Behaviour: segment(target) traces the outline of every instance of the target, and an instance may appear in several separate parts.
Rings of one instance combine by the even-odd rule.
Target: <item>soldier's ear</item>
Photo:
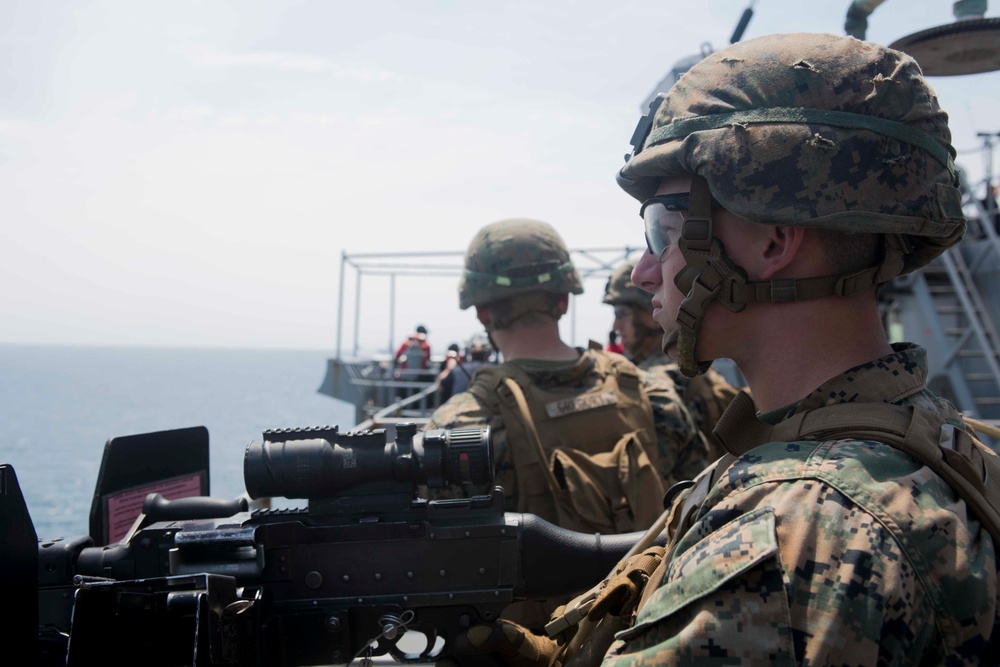
[[[561,294],[560,297],[559,304],[560,314],[565,315],[568,311],[569,298],[569,294]]]
[[[792,264],[798,256],[808,232],[813,230],[795,226],[767,226],[762,228],[765,233],[759,257],[759,278],[767,281]]]

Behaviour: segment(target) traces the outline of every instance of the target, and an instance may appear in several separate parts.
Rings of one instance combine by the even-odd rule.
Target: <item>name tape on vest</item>
[[[557,401],[546,404],[546,412],[550,418],[554,418],[589,410],[617,404],[618,398],[614,392],[609,391],[595,394],[585,395],[579,396],[574,398]]]

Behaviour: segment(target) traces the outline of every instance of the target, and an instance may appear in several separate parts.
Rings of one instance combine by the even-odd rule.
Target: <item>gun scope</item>
[[[396,441],[390,441],[385,429],[340,434],[338,427],[268,430],[263,433],[263,443],[249,443],[244,458],[244,475],[247,492],[251,498],[278,497],[318,500],[349,496],[407,493],[414,496],[419,485],[436,488],[452,485],[470,484],[477,487],[491,485],[493,480],[492,459],[489,427],[435,429],[417,434],[417,424],[401,423],[396,426]]]

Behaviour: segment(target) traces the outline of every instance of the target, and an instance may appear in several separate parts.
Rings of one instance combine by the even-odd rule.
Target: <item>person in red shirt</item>
[[[609,333],[609,342],[604,351],[620,354],[624,354],[625,352],[623,345],[619,340],[619,336],[618,331],[612,329]]]
[[[395,353],[395,360],[396,366],[402,369],[426,369],[430,367],[431,349],[427,339],[427,328],[423,325],[418,325],[414,333],[409,336],[400,346]]]

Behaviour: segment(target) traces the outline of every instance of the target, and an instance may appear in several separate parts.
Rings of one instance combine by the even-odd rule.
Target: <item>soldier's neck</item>
[[[738,364],[746,378],[758,409],[765,413],[797,402],[828,380],[851,368],[892,353],[873,298],[870,307],[834,298],[786,305],[771,318],[758,318],[758,328],[741,340]]]
[[[495,330],[492,334],[497,345],[503,356],[503,361],[511,361],[517,359],[535,359],[551,361],[566,361],[576,359],[579,355],[578,350],[564,343],[560,338],[557,325],[553,326],[519,327],[500,330]]]

